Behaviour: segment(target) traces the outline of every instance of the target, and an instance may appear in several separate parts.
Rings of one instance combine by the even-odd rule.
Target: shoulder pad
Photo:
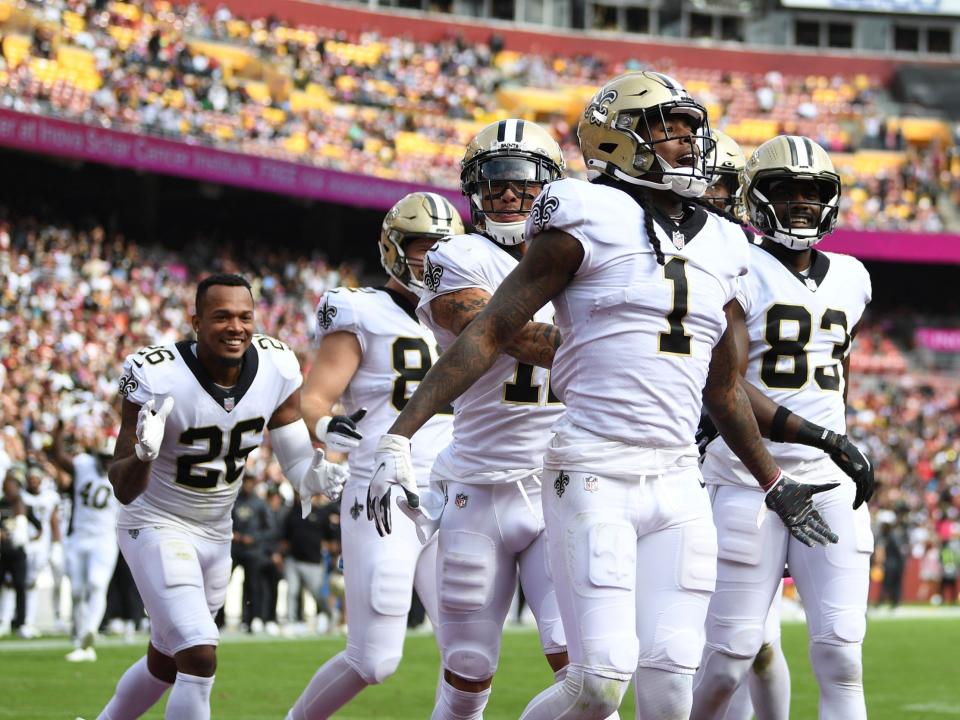
[[[296,355],[288,345],[272,337],[261,334],[254,334],[252,343],[257,349],[261,359],[268,359],[284,379],[291,380],[301,375],[301,369]]]

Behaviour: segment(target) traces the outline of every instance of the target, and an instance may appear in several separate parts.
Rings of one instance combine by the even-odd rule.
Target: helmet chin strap
[[[664,179],[668,180],[669,189],[682,197],[693,198],[701,197],[707,189],[709,181],[698,173],[697,169],[693,167],[674,168],[656,154],[656,159],[660,164]]]
[[[484,229],[489,236],[496,242],[502,245],[509,246],[520,245],[524,240],[524,236],[525,220],[507,223],[494,222],[486,214],[484,217]]]

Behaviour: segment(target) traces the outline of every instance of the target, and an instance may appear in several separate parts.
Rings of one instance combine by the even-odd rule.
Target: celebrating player
[[[349,451],[350,478],[344,492],[341,509],[341,536],[348,622],[347,648],[321,666],[288,715],[291,720],[317,720],[328,717],[370,684],[381,683],[394,673],[400,661],[414,586],[432,623],[436,626],[436,541],[421,545],[413,522],[401,515],[393,533],[383,540],[363,517],[376,441],[394,420],[437,357],[436,342],[430,330],[415,318],[416,302],[423,289],[423,255],[436,241],[464,232],[458,211],[442,196],[421,191],[406,196],[394,205],[384,218],[379,245],[381,261],[390,279],[380,288],[340,288],[326,292],[317,309],[317,333],[321,342],[304,388],[303,414],[321,435],[333,405],[339,401],[357,419],[366,439],[327,449]],[[413,456],[419,486],[426,489],[430,467],[438,450],[449,441],[451,417],[439,414],[414,435],[416,451]]]
[[[562,672],[568,661],[553,584],[547,573],[546,542],[542,513],[540,474],[550,428],[563,409],[549,387],[549,367],[559,341],[549,305],[540,310],[479,380],[454,401],[453,442],[438,455],[430,478],[442,484],[448,501],[439,520],[438,566],[439,620],[437,631],[445,677],[432,717],[436,720],[482,717],[499,658],[501,632],[519,577],[525,596],[538,623],[543,650],[554,672]],[[512,119],[488,124],[468,143],[462,163],[461,190],[470,200],[476,232],[443,240],[427,252],[424,274],[425,291],[417,312],[436,334],[443,348],[449,347],[482,310],[504,278],[516,267],[525,250],[524,222],[540,190],[562,175],[564,163],[560,148],[547,132],[534,123]],[[381,472],[370,486],[370,512],[381,532],[391,532],[390,488]]]
[[[845,437],[845,411],[850,345],[871,294],[870,279],[862,263],[849,256],[817,251],[813,247],[834,229],[839,211],[840,181],[825,150],[806,137],[779,136],[758,147],[745,167],[745,200],[753,225],[764,234],[761,244],[750,248],[751,271],[742,281],[731,313],[731,330],[739,349],[741,375],[780,406],[770,422],[770,439],[802,444],[770,443],[767,448],[789,475],[804,484],[839,483],[839,487],[816,497],[815,504],[822,517],[840,534],[839,544],[809,548],[795,541],[776,517],[758,526],[751,520],[760,504],[761,490],[723,438],[708,445],[702,474],[711,486],[719,544],[717,591],[710,603],[703,663],[697,678],[692,719],[723,718],[730,696],[760,650],[765,616],[786,562],[804,602],[811,643],[810,656],[820,687],[820,718],[866,719],[862,682],[861,654],[873,542],[866,502],[874,491],[873,473],[869,463]],[[787,718],[789,707],[756,708],[763,718]],[[854,477],[856,484],[848,483],[841,469]],[[800,419],[792,411],[801,412],[815,422]]]
[[[94,647],[95,637],[106,609],[108,587],[116,565],[118,550],[116,539],[117,517],[119,506],[108,478],[108,469],[113,457],[116,442],[113,436],[105,436],[94,452],[82,452],[72,457],[64,449],[62,420],[54,431],[50,455],[54,463],[66,473],[67,480],[61,484],[63,488],[72,490],[72,513],[65,542],[66,566],[71,585],[74,649],[65,658],[72,662],[96,661],[97,657]]]
[[[553,361],[553,382],[567,409],[546,452],[544,508],[552,569],[571,660],[563,681],[543,692],[527,706],[523,719],[602,719],[617,708],[632,674],[636,679],[638,715],[647,720],[679,720],[689,715],[694,675],[703,646],[703,624],[716,573],[717,547],[709,500],[699,472],[694,435],[704,401],[720,431],[767,492],[766,503],[804,543],[828,543],[837,540],[812,507],[810,496],[826,488],[798,484],[783,473],[764,447],[746,394],[738,383],[736,348],[725,317],[747,265],[748,245],[741,228],[684,199],[701,195],[707,184],[705,152],[711,143],[705,110],[675,80],[653,71],[622,75],[598,90],[577,127],[582,153],[597,183],[566,179],[549,184],[535,202],[527,219],[528,252],[478,315],[440,359],[384,439],[378,461],[390,481],[404,485],[402,504],[419,503],[408,480],[409,446],[405,441],[427,418],[482,377],[543,305],[553,299],[563,341]]]
[[[207,720],[210,716],[209,698],[214,679],[218,633],[213,617],[224,601],[230,570],[231,509],[238,491],[247,456],[261,444],[264,428],[269,430],[272,447],[284,474],[304,497],[339,494],[348,471],[325,460],[323,451],[314,449],[300,409],[301,372],[296,356],[284,343],[254,332],[254,304],[249,283],[238,275],[212,275],[198,284],[193,325],[197,340],[144,348],[127,357],[119,386],[123,401],[121,425],[109,479],[122,506],[117,523],[120,549],[128,563],[151,620],[151,637],[147,655],[129,668],[117,684],[116,692],[99,717],[103,720],[126,720],[143,714],[173,685],[164,716],[171,720]],[[330,425],[356,431],[351,420],[339,416]]]

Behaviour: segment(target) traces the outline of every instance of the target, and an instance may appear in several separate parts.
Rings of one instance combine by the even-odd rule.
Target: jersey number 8
[[[767,311],[765,339],[770,348],[762,355],[760,378],[769,389],[801,389],[809,380],[809,364],[806,349],[811,337],[812,319],[810,312],[805,307],[798,305],[775,304]],[[837,362],[831,365],[815,368],[814,379],[821,390],[838,391],[841,384],[842,362],[852,341],[847,330],[847,315],[841,310],[826,309],[821,319],[820,330],[829,331],[834,325],[843,329],[843,341],[835,344],[831,355]],[[783,338],[783,322],[792,322],[797,329],[795,337]],[[779,369],[780,358],[790,358],[793,368],[786,370]]]

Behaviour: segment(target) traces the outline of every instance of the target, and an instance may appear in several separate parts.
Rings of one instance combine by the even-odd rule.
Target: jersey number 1
[[[692,336],[687,334],[683,325],[683,320],[688,312],[688,285],[685,267],[687,260],[677,257],[672,257],[663,267],[664,277],[673,284],[673,298],[672,307],[666,318],[669,324],[669,332],[660,332],[659,337],[659,352],[687,356],[691,355],[691,344]]]

